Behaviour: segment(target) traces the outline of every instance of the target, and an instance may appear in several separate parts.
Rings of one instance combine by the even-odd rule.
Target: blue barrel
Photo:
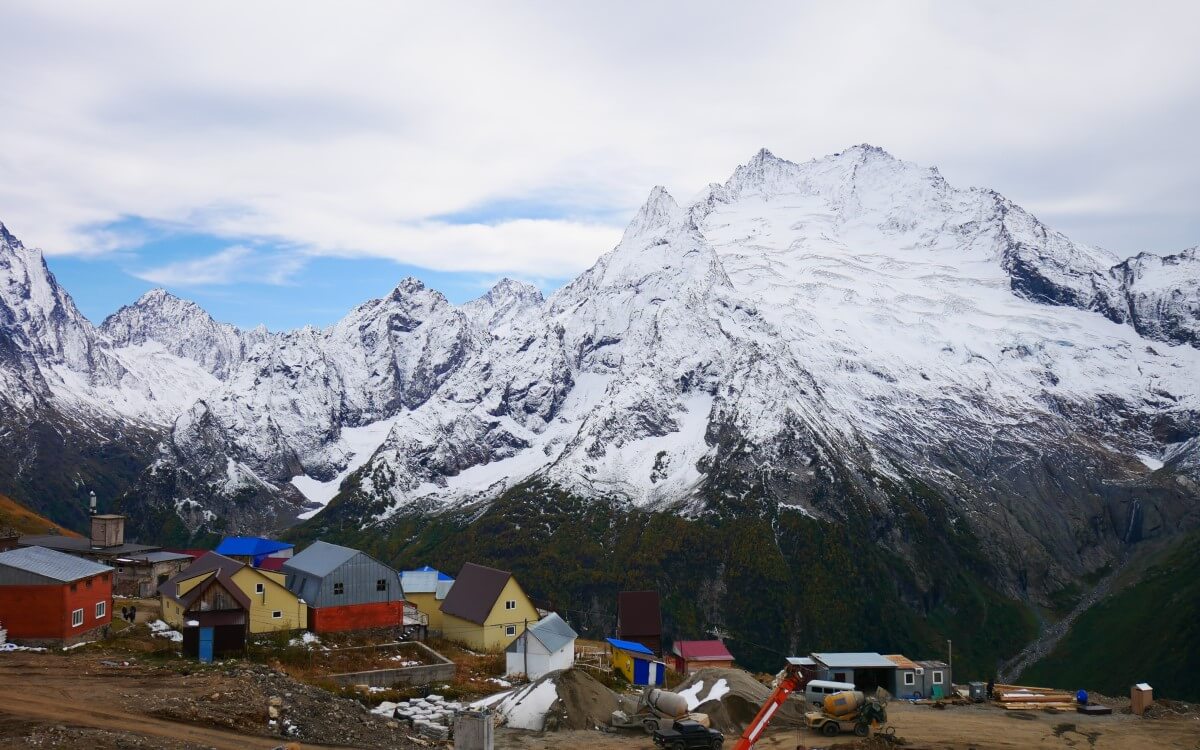
[[[1076,699],[1079,704],[1084,706],[1088,705],[1088,695],[1087,691],[1080,689],[1076,694]]]

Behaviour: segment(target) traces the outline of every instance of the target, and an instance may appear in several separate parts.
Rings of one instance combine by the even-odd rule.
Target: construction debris
[[[1008,710],[1069,710],[1078,707],[1078,702],[1073,694],[1067,692],[1046,688],[1014,685],[996,684],[993,690],[994,700],[1004,708]]]

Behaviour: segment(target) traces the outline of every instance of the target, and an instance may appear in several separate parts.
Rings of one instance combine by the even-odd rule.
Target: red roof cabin
[[[687,675],[697,670],[707,668],[732,668],[734,661],[733,657],[720,640],[703,640],[701,641],[677,641],[673,644],[671,658],[674,669],[681,674]]]
[[[57,645],[74,643],[104,635],[111,621],[113,568],[85,559],[53,550],[35,546],[16,549],[0,553],[0,627],[6,628],[8,639],[27,645]]]

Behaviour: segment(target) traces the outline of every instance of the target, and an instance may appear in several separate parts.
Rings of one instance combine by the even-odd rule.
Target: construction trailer
[[[920,687],[921,696],[927,698],[937,698],[950,696],[953,691],[953,684],[951,670],[946,662],[935,660],[924,660],[915,662],[918,666],[917,680]]]

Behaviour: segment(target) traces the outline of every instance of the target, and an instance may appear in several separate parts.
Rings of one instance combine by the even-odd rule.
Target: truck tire
[[[840,729],[839,724],[835,721],[827,721],[822,725],[821,730],[822,734],[828,737],[838,736]]]
[[[642,722],[644,730],[649,734],[652,734],[660,728],[658,720],[652,719],[646,719]]]
[[[683,740],[677,740],[670,745],[670,750],[686,750],[686,746]]]
[[[869,726],[866,724],[857,724],[854,729],[854,735],[861,737],[867,737],[869,734]]]
[[[723,743],[723,738],[718,737],[713,739],[711,745],[711,750],[721,750]]]

